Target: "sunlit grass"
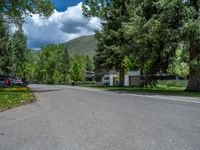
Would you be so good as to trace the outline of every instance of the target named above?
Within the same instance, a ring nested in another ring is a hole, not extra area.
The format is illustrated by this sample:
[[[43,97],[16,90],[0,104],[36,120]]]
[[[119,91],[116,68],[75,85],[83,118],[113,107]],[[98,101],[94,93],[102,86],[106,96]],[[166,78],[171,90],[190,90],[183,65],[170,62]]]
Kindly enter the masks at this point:
[[[29,88],[25,87],[14,87],[10,88],[0,88],[0,111],[1,111],[15,107],[19,106],[23,104],[29,103],[34,101],[35,99],[31,92],[30,92]]]
[[[178,82],[175,86],[171,86],[169,83],[169,82],[173,82],[175,81],[171,81],[167,80],[169,81],[158,81],[157,85],[153,87],[149,86],[147,88],[137,87],[106,87],[90,86],[91,87],[100,88],[104,90],[113,91],[119,91],[132,93],[139,94],[157,94],[164,95],[181,96],[187,96],[196,97],[200,97],[200,92],[191,92],[185,91],[187,83],[187,81],[186,80],[178,81]]]
[[[192,92],[184,91],[184,88],[170,87],[172,88],[162,88],[164,87],[160,88],[159,87],[155,88],[145,88],[123,87],[103,87],[104,90],[115,91],[121,91],[133,93],[138,94],[159,94],[164,95],[181,96],[187,96],[196,97],[200,97],[200,92]]]

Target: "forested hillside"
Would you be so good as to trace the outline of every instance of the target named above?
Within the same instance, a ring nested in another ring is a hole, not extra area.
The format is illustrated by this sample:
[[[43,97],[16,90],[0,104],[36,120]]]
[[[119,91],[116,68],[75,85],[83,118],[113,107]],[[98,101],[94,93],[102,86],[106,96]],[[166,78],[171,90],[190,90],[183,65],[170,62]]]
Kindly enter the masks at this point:
[[[95,54],[95,50],[96,48],[97,42],[94,36],[95,35],[91,35],[89,36],[85,36],[74,39],[65,43],[69,52],[70,56],[72,54],[78,53],[76,54],[86,55],[93,56]]]
[[[82,55],[86,56],[86,55],[90,56],[94,56],[96,47],[97,45],[97,41],[94,36],[95,35],[91,35],[89,36],[85,36],[74,39],[64,43],[66,46],[68,50],[70,55],[77,54],[75,53]],[[40,51],[38,50],[32,50],[33,55],[34,54],[36,54]]]

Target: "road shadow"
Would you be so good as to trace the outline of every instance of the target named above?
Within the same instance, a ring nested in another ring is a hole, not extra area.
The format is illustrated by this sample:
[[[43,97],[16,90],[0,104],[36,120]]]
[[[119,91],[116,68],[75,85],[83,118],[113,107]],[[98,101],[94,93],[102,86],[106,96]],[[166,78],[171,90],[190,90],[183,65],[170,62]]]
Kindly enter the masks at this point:
[[[64,90],[62,89],[31,89],[31,92],[38,93],[52,92],[56,92]]]
[[[156,95],[167,96],[183,96],[192,97],[190,96],[195,97],[200,97],[200,93],[196,92],[179,91],[173,90],[149,90],[151,89],[143,90],[136,90],[138,89],[131,90],[127,90],[111,89],[106,89],[103,91],[115,92],[113,93],[120,94],[131,94],[136,95],[134,94],[141,95],[148,95],[152,96],[150,95],[155,96],[155,95],[158,96]]]
[[[136,95],[134,94],[141,95],[161,95],[160,93],[157,93],[153,91],[149,92],[151,91],[146,92],[136,91],[127,91],[113,90],[107,89],[102,91],[112,92],[118,94],[131,94]],[[162,95],[166,95],[170,95],[168,94],[166,94],[162,93]]]

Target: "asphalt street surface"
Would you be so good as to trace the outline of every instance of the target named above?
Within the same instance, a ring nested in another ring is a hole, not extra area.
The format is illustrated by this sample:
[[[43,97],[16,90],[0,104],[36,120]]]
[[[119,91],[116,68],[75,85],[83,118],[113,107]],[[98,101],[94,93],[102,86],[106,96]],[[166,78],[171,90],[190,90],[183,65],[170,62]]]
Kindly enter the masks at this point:
[[[148,95],[137,95],[120,92],[111,92],[95,89],[61,86],[35,85],[31,85],[31,87],[37,97],[38,101],[32,104],[25,105],[17,108],[0,113],[0,150],[200,150],[200,99],[196,98],[176,97]]]

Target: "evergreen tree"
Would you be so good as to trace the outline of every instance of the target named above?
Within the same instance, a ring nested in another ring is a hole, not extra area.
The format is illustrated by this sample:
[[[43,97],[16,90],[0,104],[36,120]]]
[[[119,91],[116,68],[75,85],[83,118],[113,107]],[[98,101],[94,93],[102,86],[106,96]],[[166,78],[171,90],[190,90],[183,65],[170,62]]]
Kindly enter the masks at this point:
[[[120,86],[124,86],[124,77],[125,69],[123,65],[123,60],[125,56],[125,50],[124,50],[126,43],[122,26],[122,23],[126,21],[127,20],[129,15],[127,10],[127,6],[130,2],[127,0],[120,0],[105,1],[87,0],[83,6],[84,14],[87,16],[97,16],[101,18],[102,22],[102,31],[99,31],[96,35],[97,41],[98,39],[97,49],[97,53],[95,58],[97,67],[101,67],[108,69],[115,69],[120,72]]]
[[[54,45],[52,44],[42,48],[40,53],[38,57],[37,67],[36,71],[37,75],[36,79],[41,82],[43,83],[54,84],[68,84],[69,82],[69,72],[70,62],[68,53],[67,48],[62,44],[58,45]]]
[[[200,1],[198,0],[187,0],[182,2],[184,6],[183,13],[183,18],[182,20],[184,24],[183,27],[183,40],[187,42],[189,46],[189,78],[188,85],[186,90],[191,91],[195,91],[199,90],[200,92],[200,71],[199,67],[200,49],[200,16],[199,12],[200,8]]]
[[[9,37],[10,39],[9,29],[7,23],[6,23],[2,14],[0,14],[0,72],[2,73],[11,74],[13,69],[13,50],[12,52],[10,46],[10,42]]]
[[[130,22],[126,24],[125,29],[127,35],[126,37],[130,42],[131,47],[130,52],[131,53],[138,57],[138,64],[140,64],[141,71],[146,77],[147,81],[153,82],[151,77],[156,75],[158,73],[162,73],[166,71],[171,61],[171,57],[174,56],[176,50],[178,46],[179,40],[179,32],[177,28],[179,25],[179,21],[175,15],[175,14],[179,15],[179,11],[181,11],[180,2],[176,0],[172,1],[158,1],[156,0],[148,1],[142,0],[144,1],[137,1],[133,6],[134,10],[132,13],[132,17]],[[176,4],[178,6],[176,9]]]
[[[76,81],[74,82],[80,81],[84,81],[85,74],[86,70],[86,66],[85,57],[77,54],[76,54],[71,58],[71,62],[70,75],[71,80]]]
[[[147,76],[153,76],[157,73],[161,72],[165,72],[172,61],[178,47],[181,42],[189,45],[190,69],[189,80],[187,90],[196,90],[200,89],[199,78],[199,70],[195,64],[197,64],[197,59],[199,55],[199,35],[200,31],[199,24],[199,2],[195,0],[189,0],[185,1],[179,0],[154,0],[150,1],[142,0],[140,1],[134,1],[133,5],[130,6],[129,11],[132,17],[130,19],[129,23],[125,23],[125,30],[127,40],[130,40],[130,53],[131,53],[138,57],[138,61],[140,65],[140,68],[144,71]]]
[[[85,58],[86,67],[86,71],[94,71],[94,64],[93,59],[89,56],[87,55]]]
[[[69,75],[70,63],[70,59],[69,54],[67,48],[67,46],[66,45],[62,45],[63,47],[63,51],[61,53],[61,59],[62,63],[61,67],[62,71],[61,71],[63,76],[63,80],[65,83],[69,83]]]
[[[75,82],[79,81],[83,81],[84,79],[84,77],[83,70],[82,70],[80,62],[79,63],[76,59],[75,62],[73,62],[72,68],[70,70],[70,74],[71,80],[75,81]]]
[[[29,60],[28,61],[29,49],[27,47],[27,40],[23,32],[19,31],[17,31],[12,35],[11,40],[11,48],[14,53],[14,57],[15,69],[13,72],[15,75],[21,77],[26,78],[27,74],[26,67]]]

